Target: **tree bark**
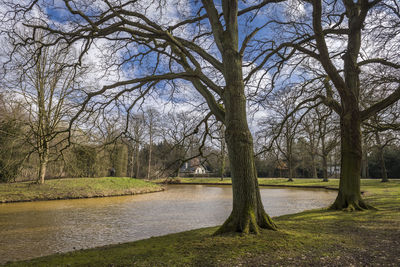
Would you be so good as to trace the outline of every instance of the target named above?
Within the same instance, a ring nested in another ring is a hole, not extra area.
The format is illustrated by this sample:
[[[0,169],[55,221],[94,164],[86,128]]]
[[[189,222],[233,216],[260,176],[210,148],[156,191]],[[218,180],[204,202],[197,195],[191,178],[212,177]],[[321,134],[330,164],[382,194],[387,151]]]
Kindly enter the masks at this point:
[[[225,100],[225,106],[226,110],[225,123],[226,126],[225,135],[230,163],[232,181],[233,201],[233,208],[231,214],[222,226],[217,230],[216,235],[227,232],[260,233],[260,228],[276,230],[276,226],[265,211],[261,200],[254,159],[253,143],[253,139],[248,126],[246,114],[246,100],[244,90],[244,85],[242,75],[242,64],[239,52],[229,49],[224,56],[224,64],[227,66],[225,75],[226,79]]]
[[[45,182],[45,177],[47,168],[48,160],[48,153],[49,152],[45,151],[40,155],[39,156],[40,159],[39,170],[37,183],[40,184],[44,184]]]
[[[225,86],[223,96],[225,111],[223,120],[226,127],[225,134],[231,169],[233,198],[233,206],[231,214],[221,227],[217,230],[216,234],[230,232],[253,233],[259,233],[260,228],[271,229],[275,230],[276,226],[265,212],[261,201],[254,159],[253,142],[251,134],[248,126],[246,114],[246,98],[244,90],[244,86],[242,68],[242,57],[238,47],[239,39],[238,22],[237,18],[238,12],[238,0],[225,0],[221,1],[225,25],[222,24],[213,0],[202,0],[205,9],[212,29],[216,45],[222,56],[223,73],[225,82]],[[213,113],[218,118],[220,113]]]
[[[348,211],[369,209],[371,207],[365,203],[361,197],[360,184],[360,175],[362,155],[361,121],[357,106],[356,104],[349,111],[343,114],[340,119],[341,127],[341,166],[339,190],[337,198],[330,208],[337,210],[348,210]]]
[[[276,226],[264,210],[260,195],[255,167],[252,136],[248,128],[245,112],[242,116],[240,112],[234,111],[233,117],[227,119],[226,137],[230,163],[232,180],[233,200],[233,209],[229,217],[216,233],[217,234],[228,232],[259,233],[260,228],[271,229],[275,230]],[[233,106],[237,107],[236,110],[245,110],[244,96],[232,96],[231,102]]]

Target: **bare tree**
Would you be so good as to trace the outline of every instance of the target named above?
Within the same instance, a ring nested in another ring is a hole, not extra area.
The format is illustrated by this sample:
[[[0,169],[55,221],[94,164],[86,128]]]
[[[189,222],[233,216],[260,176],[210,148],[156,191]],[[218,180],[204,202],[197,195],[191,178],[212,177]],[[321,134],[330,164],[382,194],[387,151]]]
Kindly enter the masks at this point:
[[[36,43],[24,46],[19,46],[18,43],[25,39],[30,33],[24,30],[21,32],[15,32],[13,36],[9,38],[10,45],[13,45],[11,62],[5,66],[8,70],[6,77],[9,86],[14,93],[20,97],[28,117],[27,123],[29,128],[28,135],[28,139],[33,149],[33,152],[37,153],[39,161],[37,182],[43,184],[45,180],[47,166],[50,161],[58,159],[59,155],[57,151],[66,145],[65,141],[66,137],[65,133],[68,129],[67,125],[73,110],[78,76],[83,74],[83,69],[78,73],[74,67],[69,63],[75,59],[74,52],[65,42],[60,42],[53,46],[49,47],[43,47]],[[45,34],[42,30],[32,32],[32,37],[39,42],[51,42],[55,40]]]
[[[286,60],[291,59],[291,67],[304,64],[321,67],[316,77],[310,73],[300,75],[310,83],[314,81],[325,85],[325,93],[317,90],[313,90],[311,101],[320,101],[335,111],[340,116],[341,142],[341,170],[339,190],[337,198],[331,207],[332,209],[361,210],[371,208],[362,199],[360,191],[360,175],[362,154],[361,123],[380,111],[394,104],[400,97],[399,75],[400,65],[398,61],[400,15],[398,5],[395,0],[378,0],[374,1],[362,0],[354,1],[346,0],[330,2],[326,2],[319,0],[314,0],[303,3],[304,13],[293,14],[284,18],[278,18],[277,22],[287,31],[287,35],[281,43],[274,46],[273,54],[278,54]],[[373,102],[361,109],[363,93],[362,77],[366,74],[370,76],[369,82],[375,85]]]
[[[263,119],[260,125],[263,129],[260,131],[265,131],[264,135],[270,136],[270,138],[265,138],[270,144],[271,149],[273,143],[279,152],[277,155],[283,155],[288,171],[288,181],[292,182],[294,177],[296,168],[294,155],[295,143],[298,133],[298,126],[303,116],[297,116],[295,105],[296,97],[290,89],[286,89],[272,96],[269,104],[272,112],[269,117]]]
[[[168,168],[175,166],[176,170],[176,176],[180,178],[180,173],[182,165],[195,157],[200,156],[195,150],[198,150],[199,146],[199,133],[198,126],[200,122],[198,117],[196,113],[190,112],[185,112],[181,111],[177,112],[171,111],[163,117],[163,122],[162,127],[164,131],[163,135],[165,140],[171,143],[172,147],[171,151],[175,151],[176,161],[169,164],[172,166],[165,166]]]

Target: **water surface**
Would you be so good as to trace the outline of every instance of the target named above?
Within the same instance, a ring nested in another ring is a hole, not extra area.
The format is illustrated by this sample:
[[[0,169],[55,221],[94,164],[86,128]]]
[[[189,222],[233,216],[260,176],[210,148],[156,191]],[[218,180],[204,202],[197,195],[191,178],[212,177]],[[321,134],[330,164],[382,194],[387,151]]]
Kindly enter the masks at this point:
[[[177,232],[222,224],[231,211],[232,191],[230,186],[182,185],[169,185],[166,191],[148,194],[130,196],[84,199],[48,201],[0,204],[0,264],[12,260],[20,260],[79,249],[131,241]],[[334,199],[337,193],[333,191],[305,189],[273,188],[261,188],[261,195],[267,213],[271,216],[275,216],[298,212],[304,210],[328,206]]]

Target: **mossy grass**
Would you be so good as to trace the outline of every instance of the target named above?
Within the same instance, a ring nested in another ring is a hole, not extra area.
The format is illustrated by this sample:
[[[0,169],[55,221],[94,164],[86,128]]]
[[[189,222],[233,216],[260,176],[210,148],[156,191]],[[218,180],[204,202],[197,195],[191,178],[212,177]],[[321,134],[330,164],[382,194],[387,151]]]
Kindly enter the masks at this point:
[[[68,199],[79,198],[98,197],[135,194],[142,193],[153,192],[162,190],[162,188],[158,185],[138,179],[134,179],[125,177],[104,177],[102,178],[71,178],[47,180],[45,184],[37,184],[32,182],[12,183],[8,183],[0,184],[0,203],[4,202],[34,201],[41,200]]]
[[[72,252],[44,257],[29,261],[10,263],[10,266],[273,266],[373,266],[377,265],[390,266],[400,266],[400,181],[391,181],[387,183],[382,183],[378,180],[365,180],[362,184],[365,199],[379,209],[353,213],[323,209],[314,210],[273,218],[280,231],[261,230],[259,235],[228,234],[213,236],[218,227],[205,228],[128,243]]]

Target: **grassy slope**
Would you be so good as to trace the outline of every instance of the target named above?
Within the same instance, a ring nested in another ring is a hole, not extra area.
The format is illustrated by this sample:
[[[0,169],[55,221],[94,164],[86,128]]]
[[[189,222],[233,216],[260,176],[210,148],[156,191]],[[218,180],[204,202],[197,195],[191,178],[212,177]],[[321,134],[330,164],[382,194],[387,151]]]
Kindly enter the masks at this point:
[[[159,191],[161,187],[152,183],[141,180],[129,178],[105,177],[103,178],[73,178],[49,180],[43,185],[40,185],[26,182],[20,183],[0,184],[0,202],[25,201],[59,199],[78,198],[132,194],[142,193],[155,191]]]
[[[366,181],[362,189],[366,191],[365,198],[372,204],[380,210],[350,213],[338,211],[315,210],[274,218],[281,230],[276,232],[264,231],[258,236],[253,235],[243,236],[236,234],[215,237],[211,235],[217,228],[206,228],[129,243],[45,257],[26,262],[11,264],[15,266],[146,266],[269,266],[273,265],[284,266],[347,266],[351,265],[360,266],[373,266],[381,264],[387,266],[400,266],[400,181],[392,181],[388,183],[379,183],[379,181]]]

